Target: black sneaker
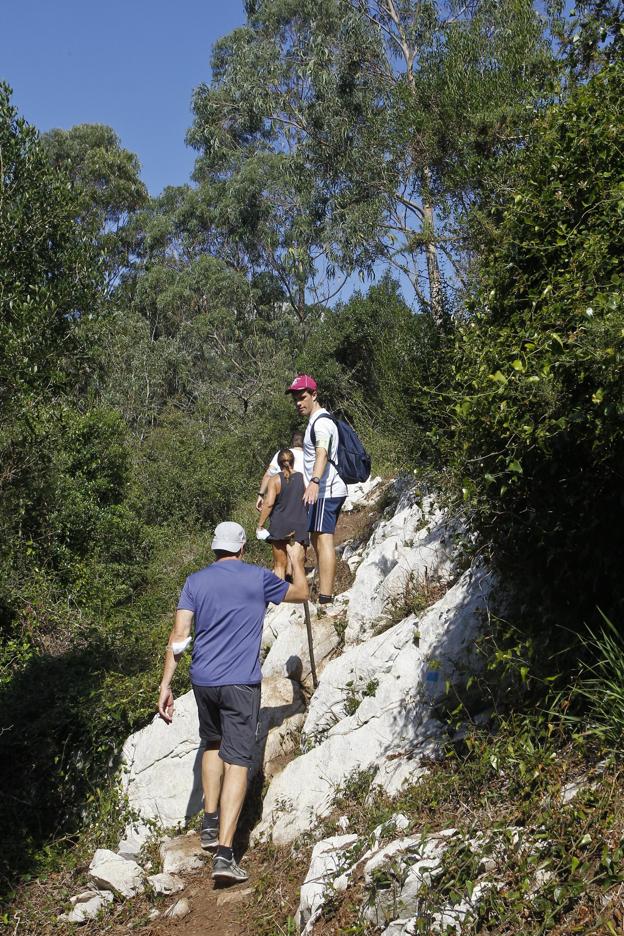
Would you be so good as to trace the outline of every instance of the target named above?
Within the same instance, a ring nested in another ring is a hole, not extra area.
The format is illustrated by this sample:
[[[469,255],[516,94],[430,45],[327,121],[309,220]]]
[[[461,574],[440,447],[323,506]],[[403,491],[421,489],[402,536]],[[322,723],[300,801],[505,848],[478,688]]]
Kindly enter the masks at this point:
[[[217,826],[210,828],[202,828],[200,832],[200,841],[202,849],[213,852],[215,852],[219,843],[219,831]]]
[[[222,857],[216,857],[213,862],[213,867],[212,876],[215,881],[242,882],[247,881],[249,876],[247,872],[238,865],[234,858],[230,860]]]

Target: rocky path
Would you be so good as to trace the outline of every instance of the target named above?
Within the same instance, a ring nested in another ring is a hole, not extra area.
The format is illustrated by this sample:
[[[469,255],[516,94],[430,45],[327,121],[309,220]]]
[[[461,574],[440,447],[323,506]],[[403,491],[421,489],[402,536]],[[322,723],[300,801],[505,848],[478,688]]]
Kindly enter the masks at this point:
[[[183,875],[186,887],[180,894],[163,900],[160,916],[152,921],[146,919],[149,912],[146,901],[144,907],[135,902],[135,913],[131,931],[146,936],[163,936],[174,933],[178,936],[208,936],[213,933],[222,936],[238,936],[255,933],[254,922],[262,912],[262,888],[257,886],[265,873],[268,856],[257,850],[250,849],[244,851],[240,864],[250,873],[249,882],[231,887],[215,887],[211,877],[211,862],[208,856],[202,868]],[[375,508],[363,508],[342,515],[339,521],[336,537],[337,546],[362,536],[375,518]],[[261,790],[252,791],[242,823],[243,840],[247,839],[255,818],[259,814]],[[345,590],[350,586],[353,576],[346,563],[339,561],[337,576],[337,593]],[[188,910],[185,916],[177,919],[165,918],[163,912],[175,905],[178,899],[187,901]],[[284,880],[285,902],[295,904],[299,881],[289,882]],[[113,936],[129,933],[128,920],[106,931]],[[309,569],[314,567],[314,554],[310,549]],[[301,867],[301,881],[306,869]]]

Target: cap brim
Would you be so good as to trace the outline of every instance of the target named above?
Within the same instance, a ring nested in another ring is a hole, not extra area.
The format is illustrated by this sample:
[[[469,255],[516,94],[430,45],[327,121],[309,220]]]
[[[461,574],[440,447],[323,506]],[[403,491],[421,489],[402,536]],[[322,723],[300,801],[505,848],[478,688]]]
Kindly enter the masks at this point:
[[[234,543],[225,541],[217,540],[213,540],[211,547],[212,550],[220,550],[228,552],[237,553],[242,549],[245,544],[243,543],[234,544]]]

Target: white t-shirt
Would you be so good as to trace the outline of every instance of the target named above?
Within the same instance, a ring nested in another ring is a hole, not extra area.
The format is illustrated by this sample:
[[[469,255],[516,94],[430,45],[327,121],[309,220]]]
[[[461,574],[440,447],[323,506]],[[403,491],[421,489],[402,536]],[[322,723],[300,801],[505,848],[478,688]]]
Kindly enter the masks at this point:
[[[290,449],[293,453],[294,457],[294,472],[304,473],[304,450],[300,447],[290,447]],[[279,450],[278,450],[271,461],[267,470],[267,473],[271,476],[278,475],[281,469],[278,464],[278,460]]]
[[[328,411],[322,408],[313,413],[309,420],[304,439],[304,474],[307,485],[313,475],[316,453],[311,434],[311,429],[314,424],[317,447],[323,441],[327,442],[328,457],[335,461],[339,442],[337,426],[331,418],[321,418],[328,415]],[[348,493],[347,486],[340,477],[335,467],[328,462],[319,484],[319,497],[336,498],[346,497]]]

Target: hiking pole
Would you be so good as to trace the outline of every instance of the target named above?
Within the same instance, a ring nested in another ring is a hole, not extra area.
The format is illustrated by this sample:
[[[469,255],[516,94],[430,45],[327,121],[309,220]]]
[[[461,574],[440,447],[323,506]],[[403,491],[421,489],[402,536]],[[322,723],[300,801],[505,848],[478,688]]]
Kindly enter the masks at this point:
[[[311,621],[309,609],[309,603],[306,599],[304,603],[304,614],[307,632],[312,681],[314,690],[318,689],[318,681],[315,664],[312,632]]]

